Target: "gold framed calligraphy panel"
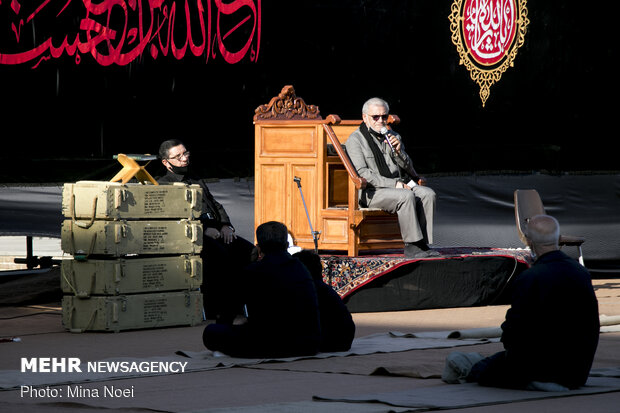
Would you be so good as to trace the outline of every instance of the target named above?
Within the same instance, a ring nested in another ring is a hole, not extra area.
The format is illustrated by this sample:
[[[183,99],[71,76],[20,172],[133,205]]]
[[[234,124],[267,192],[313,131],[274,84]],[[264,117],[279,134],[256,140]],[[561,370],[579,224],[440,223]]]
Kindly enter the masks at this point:
[[[453,43],[456,47],[460,59],[459,63],[467,68],[473,81],[477,83],[480,89],[479,94],[483,108],[489,96],[491,86],[500,80],[503,73],[510,67],[514,67],[514,62],[518,49],[523,45],[529,21],[527,14],[526,0],[454,0],[449,17]]]

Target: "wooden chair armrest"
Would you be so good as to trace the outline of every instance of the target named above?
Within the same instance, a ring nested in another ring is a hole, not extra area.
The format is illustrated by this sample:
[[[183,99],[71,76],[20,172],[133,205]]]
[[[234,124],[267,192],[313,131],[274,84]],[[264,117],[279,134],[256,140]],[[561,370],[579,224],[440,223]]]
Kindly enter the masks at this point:
[[[352,181],[357,189],[363,189],[366,187],[367,183],[366,179],[358,175],[348,156],[339,141],[330,123],[324,123],[323,127],[331,143],[336,151]],[[330,118],[337,121],[331,123],[337,123],[341,120],[335,115],[330,115],[327,120],[330,121]]]

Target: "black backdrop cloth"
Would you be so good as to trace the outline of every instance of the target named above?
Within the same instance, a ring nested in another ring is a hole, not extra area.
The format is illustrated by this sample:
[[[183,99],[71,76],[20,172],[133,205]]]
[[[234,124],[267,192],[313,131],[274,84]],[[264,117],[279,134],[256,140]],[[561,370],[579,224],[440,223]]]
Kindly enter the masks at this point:
[[[598,261],[620,261],[620,174],[572,174],[558,175],[531,174],[527,175],[490,175],[428,176],[429,185],[438,193],[435,230],[436,247],[466,246],[471,247],[523,248],[516,231],[514,212],[513,193],[515,189],[537,189],[545,205],[547,213],[559,219],[563,233],[585,237],[583,248],[586,265]],[[60,237],[62,192],[62,186],[0,186],[0,236],[21,235]],[[210,189],[218,201],[224,205],[239,235],[249,240],[253,240],[254,181],[244,179],[238,180],[224,179],[209,184]],[[564,247],[565,252],[576,257],[576,248]]]

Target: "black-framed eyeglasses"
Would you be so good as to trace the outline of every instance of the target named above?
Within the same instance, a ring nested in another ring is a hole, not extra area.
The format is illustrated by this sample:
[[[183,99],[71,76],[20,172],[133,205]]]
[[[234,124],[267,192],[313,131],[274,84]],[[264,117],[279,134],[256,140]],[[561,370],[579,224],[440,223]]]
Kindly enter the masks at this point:
[[[382,121],[387,121],[389,117],[389,114],[386,114],[382,115],[369,115],[375,122],[379,120],[380,118],[384,120]]]
[[[179,160],[184,157],[187,158],[191,157],[190,156],[190,152],[188,151],[185,152],[180,154],[179,154],[175,156],[167,158],[170,160]]]

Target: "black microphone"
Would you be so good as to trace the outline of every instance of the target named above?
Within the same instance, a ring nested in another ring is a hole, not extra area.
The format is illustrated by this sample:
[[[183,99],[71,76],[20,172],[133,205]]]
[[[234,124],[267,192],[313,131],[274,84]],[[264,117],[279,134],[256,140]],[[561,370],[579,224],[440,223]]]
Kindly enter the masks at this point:
[[[380,131],[381,135],[383,135],[386,141],[390,147],[393,153],[394,152],[395,152],[394,148],[389,139],[388,138],[389,134],[390,136],[390,131],[385,127],[386,126],[382,127]]]

